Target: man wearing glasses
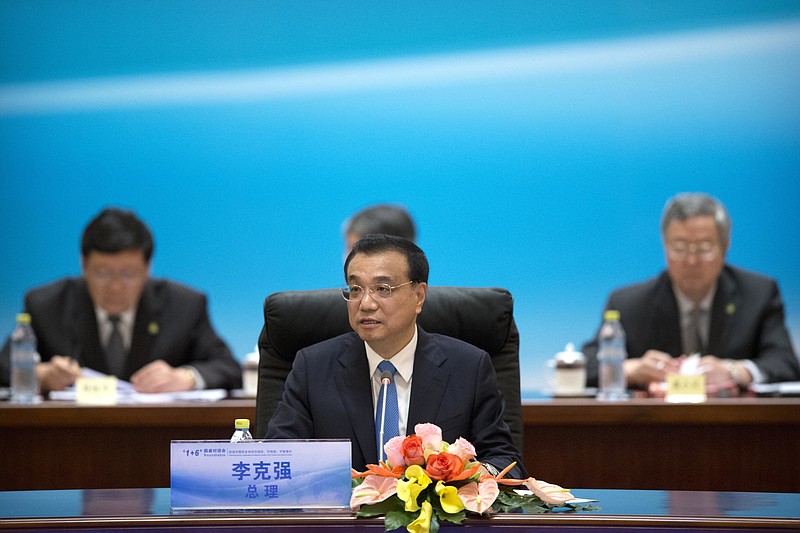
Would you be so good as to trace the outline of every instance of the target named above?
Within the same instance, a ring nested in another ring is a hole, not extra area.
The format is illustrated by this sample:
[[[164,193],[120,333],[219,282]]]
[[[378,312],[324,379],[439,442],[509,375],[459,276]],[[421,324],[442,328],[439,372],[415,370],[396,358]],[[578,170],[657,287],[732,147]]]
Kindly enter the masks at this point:
[[[617,309],[627,336],[628,359],[623,363],[628,385],[646,389],[650,383],[663,381],[667,373],[676,372],[683,356],[699,353],[702,357],[700,361],[709,387],[724,387],[733,383],[743,389],[752,383],[800,380],[800,370],[785,324],[783,303],[776,281],[768,277],[727,265],[724,260],[730,244],[731,221],[725,207],[713,197],[700,193],[683,193],[669,200],[663,213],[661,227],[667,265],[667,270],[655,278],[616,290],[609,297],[605,309]],[[597,338],[582,347],[589,361],[588,382],[593,385],[597,382]]]
[[[454,338],[425,332],[415,323],[426,300],[429,266],[423,251],[407,239],[383,234],[371,234],[356,242],[346,259],[344,270],[347,285],[341,289],[353,331],[298,351],[285,385],[283,396],[266,430],[267,439],[349,439],[352,444],[352,466],[358,471],[385,458],[383,446],[392,436],[404,436],[413,432],[416,424],[431,423],[440,427],[447,443],[462,437],[474,444],[479,459],[489,471],[501,470],[516,461],[511,477],[526,477],[519,453],[513,445],[509,429],[502,417],[503,407],[491,361],[486,352]]]
[[[150,230],[132,212],[111,208],[104,210],[86,226],[81,241],[82,277],[67,278],[30,291],[25,298],[25,311],[31,315],[41,357],[36,372],[43,390],[60,390],[73,384],[83,367],[129,380],[139,392],[170,392],[206,388],[241,388],[241,369],[223,340],[216,334],[209,320],[205,296],[189,288],[167,280],[150,278],[150,262],[154,246]],[[7,385],[9,378],[9,345],[7,341],[0,355],[0,382]]]

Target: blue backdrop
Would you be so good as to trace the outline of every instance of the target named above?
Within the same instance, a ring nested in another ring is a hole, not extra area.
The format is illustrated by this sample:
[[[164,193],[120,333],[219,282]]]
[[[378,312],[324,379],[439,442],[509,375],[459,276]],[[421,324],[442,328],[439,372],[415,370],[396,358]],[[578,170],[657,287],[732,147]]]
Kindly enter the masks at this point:
[[[419,225],[419,243],[430,257],[432,285],[504,286],[514,293],[521,343],[523,389],[542,384],[543,362],[570,341],[580,343],[594,334],[605,297],[612,288],[656,274],[664,265],[658,225],[664,201],[677,192],[700,189],[718,196],[728,207],[735,222],[730,262],[777,277],[783,291],[796,347],[800,327],[800,3],[772,1],[550,2],[374,2],[46,1],[11,1],[0,6],[0,173],[4,198],[0,210],[0,331],[10,331],[26,289],[79,271],[78,239],[85,223],[107,204],[133,208],[151,225],[157,241],[152,273],[187,283],[209,294],[213,322],[240,358],[254,347],[261,327],[263,298],[273,291],[330,287],[342,284],[342,222],[355,210],[377,201],[406,204]]]

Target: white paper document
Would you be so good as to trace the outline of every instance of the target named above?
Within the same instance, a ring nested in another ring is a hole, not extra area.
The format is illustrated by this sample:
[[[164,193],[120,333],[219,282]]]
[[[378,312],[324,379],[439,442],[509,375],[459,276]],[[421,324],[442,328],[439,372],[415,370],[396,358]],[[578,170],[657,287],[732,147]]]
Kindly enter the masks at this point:
[[[167,403],[178,401],[205,401],[212,402],[227,398],[227,391],[223,389],[210,389],[163,393],[138,393],[130,382],[117,379],[117,404]],[[74,386],[60,391],[50,391],[49,400],[76,401],[76,391]],[[107,375],[89,368],[81,368],[81,377],[88,378],[106,377]]]

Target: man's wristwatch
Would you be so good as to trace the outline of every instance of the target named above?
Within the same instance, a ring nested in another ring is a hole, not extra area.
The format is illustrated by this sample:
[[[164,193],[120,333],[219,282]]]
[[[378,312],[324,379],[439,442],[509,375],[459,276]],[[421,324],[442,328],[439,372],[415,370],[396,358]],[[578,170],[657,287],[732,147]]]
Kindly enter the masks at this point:
[[[727,370],[731,378],[737,386],[741,386],[740,373],[739,368],[733,360],[727,360],[725,364]]]
[[[489,463],[483,462],[485,463],[481,463],[486,470],[494,477],[498,476],[500,472],[493,465]]]

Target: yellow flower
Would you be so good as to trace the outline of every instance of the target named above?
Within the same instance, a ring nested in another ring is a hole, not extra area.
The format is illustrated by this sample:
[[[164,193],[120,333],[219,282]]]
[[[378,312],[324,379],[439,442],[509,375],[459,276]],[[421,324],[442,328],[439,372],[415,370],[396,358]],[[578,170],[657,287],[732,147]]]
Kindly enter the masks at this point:
[[[408,525],[406,528],[409,533],[428,533],[430,529],[432,510],[432,506],[428,501],[424,501],[422,505],[422,509],[418,518]]]
[[[406,469],[405,476],[408,481],[401,479],[397,481],[397,494],[399,498],[405,502],[405,510],[411,512],[417,511],[420,507],[417,501],[419,495],[431,482],[431,480],[422,468],[417,465],[412,465]]]
[[[442,508],[446,513],[451,514],[457,513],[465,508],[464,504],[458,496],[458,491],[455,487],[446,485],[441,480],[436,483],[435,490],[436,494],[439,495]]]

